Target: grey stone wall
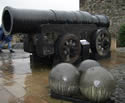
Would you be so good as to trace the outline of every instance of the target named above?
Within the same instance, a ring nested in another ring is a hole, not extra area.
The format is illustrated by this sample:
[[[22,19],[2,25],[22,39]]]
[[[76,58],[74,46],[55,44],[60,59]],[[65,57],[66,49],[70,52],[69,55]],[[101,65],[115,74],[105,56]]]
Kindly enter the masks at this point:
[[[93,14],[103,14],[109,17],[110,21],[110,32],[112,35],[112,37],[117,37],[118,35],[119,28],[121,24],[125,24],[125,0],[80,0],[80,9],[86,11],[87,11]]]

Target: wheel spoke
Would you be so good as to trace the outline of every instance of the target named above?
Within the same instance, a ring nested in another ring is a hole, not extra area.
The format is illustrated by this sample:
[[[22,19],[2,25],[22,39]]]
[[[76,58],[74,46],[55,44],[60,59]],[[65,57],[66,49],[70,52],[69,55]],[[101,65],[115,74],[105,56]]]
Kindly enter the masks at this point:
[[[68,54],[67,50],[64,50],[64,54],[67,55]]]
[[[67,40],[65,43],[66,46],[69,46],[69,42]]]
[[[67,62],[70,61],[70,55],[68,55],[70,54],[66,55],[66,60]]]
[[[101,40],[104,40],[105,36],[104,32],[102,35],[101,33]]]
[[[72,46],[75,47],[76,45],[75,41],[74,43],[73,41]]]
[[[101,39],[101,35],[99,35],[98,40],[99,41],[101,42],[102,38]]]
[[[102,48],[100,44],[98,47],[100,50]]]
[[[105,50],[104,48],[100,48],[102,49],[99,51],[103,53]]]
[[[101,45],[101,42],[99,42],[96,44]]]
[[[73,43],[73,40],[70,40],[69,43],[71,47]]]

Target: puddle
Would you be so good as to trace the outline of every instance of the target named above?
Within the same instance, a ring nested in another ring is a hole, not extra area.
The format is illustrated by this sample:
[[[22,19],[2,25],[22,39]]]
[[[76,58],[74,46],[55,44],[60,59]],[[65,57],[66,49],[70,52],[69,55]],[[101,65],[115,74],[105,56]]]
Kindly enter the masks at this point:
[[[123,52],[117,52],[119,51],[115,52],[115,51],[111,53],[111,57],[106,59],[100,60],[98,61],[102,64],[101,65],[107,68],[111,68],[111,69],[116,66],[118,65],[125,64],[125,53]]]

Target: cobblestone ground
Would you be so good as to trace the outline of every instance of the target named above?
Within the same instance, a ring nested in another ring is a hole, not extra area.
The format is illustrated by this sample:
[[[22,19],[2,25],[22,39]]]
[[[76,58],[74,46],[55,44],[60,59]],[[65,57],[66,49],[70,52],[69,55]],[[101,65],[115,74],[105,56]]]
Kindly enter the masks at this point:
[[[125,103],[125,64],[121,65],[119,65],[114,67],[111,71],[111,72],[114,76],[116,80],[116,90],[112,97],[113,100],[115,100],[115,103]]]

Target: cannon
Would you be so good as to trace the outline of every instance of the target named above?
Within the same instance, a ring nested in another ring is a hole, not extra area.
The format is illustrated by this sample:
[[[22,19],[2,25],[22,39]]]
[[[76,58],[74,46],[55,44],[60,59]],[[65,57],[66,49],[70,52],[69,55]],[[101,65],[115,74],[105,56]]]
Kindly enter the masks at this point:
[[[97,56],[101,58],[110,56],[110,50],[111,38],[110,34],[108,30],[110,23],[108,17],[103,15],[93,15],[87,12],[83,11],[67,11],[47,10],[32,10],[18,9],[10,7],[5,7],[3,11],[2,17],[2,21],[3,29],[6,35],[12,35],[17,33],[21,33],[25,34],[24,37],[24,51],[32,53],[35,57],[45,58],[49,58],[56,63],[61,62],[65,62],[74,63],[81,59],[89,58],[89,55],[92,54],[93,56]]]

